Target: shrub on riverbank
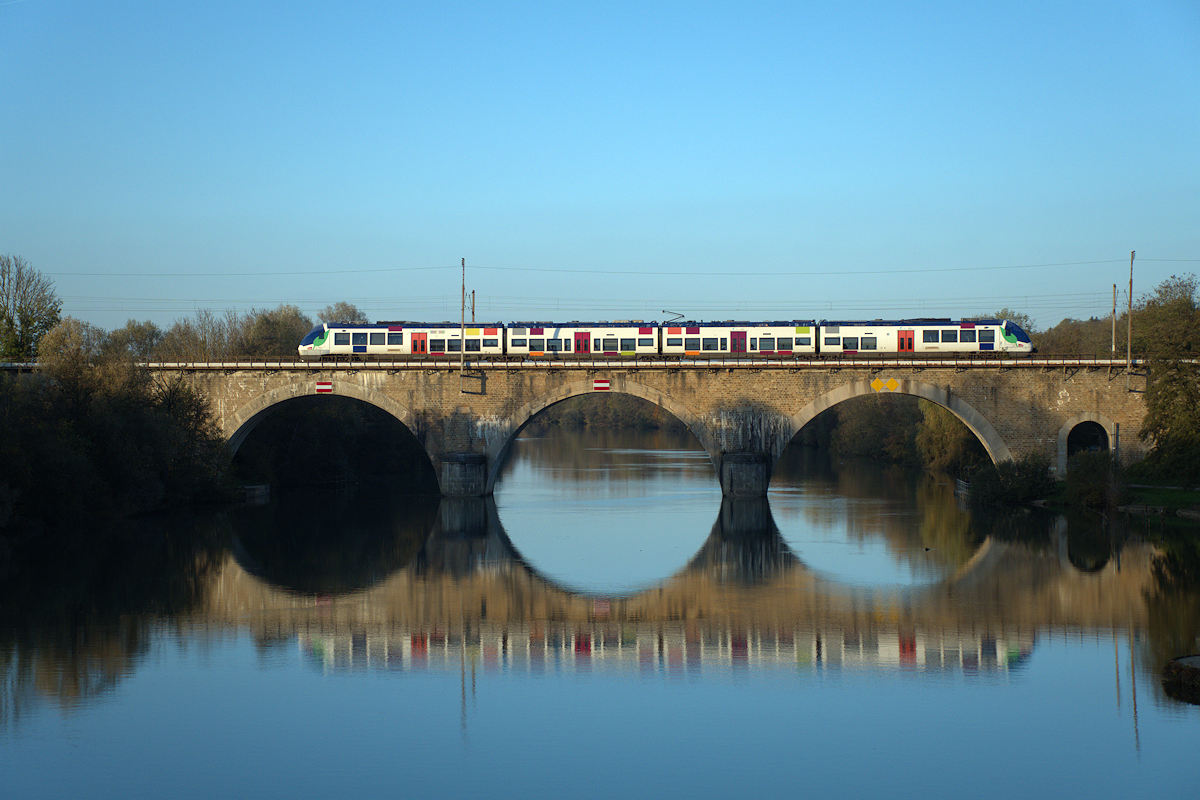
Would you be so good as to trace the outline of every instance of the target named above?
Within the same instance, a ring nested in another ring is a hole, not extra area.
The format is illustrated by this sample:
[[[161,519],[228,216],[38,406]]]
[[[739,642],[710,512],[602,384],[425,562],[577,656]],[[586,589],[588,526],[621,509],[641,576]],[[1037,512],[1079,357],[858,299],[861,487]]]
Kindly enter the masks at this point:
[[[1076,454],[1070,459],[1064,488],[1064,499],[1067,505],[1094,508],[1113,508],[1121,502],[1124,492],[1124,480],[1120,466],[1108,452],[1085,452]]]
[[[1049,470],[1049,459],[1040,454],[1030,454],[1019,459],[1004,461],[997,465],[987,464],[976,471],[971,478],[971,500],[974,504],[987,506],[1004,505],[1024,505],[1051,495],[1056,490],[1056,483]]]

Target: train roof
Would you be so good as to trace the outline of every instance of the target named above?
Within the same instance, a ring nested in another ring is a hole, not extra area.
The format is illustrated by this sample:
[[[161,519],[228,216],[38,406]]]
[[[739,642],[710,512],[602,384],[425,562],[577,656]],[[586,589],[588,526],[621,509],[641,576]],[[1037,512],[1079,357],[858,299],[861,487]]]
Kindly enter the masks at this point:
[[[964,323],[973,325],[1002,324],[1005,320],[995,319],[967,319],[957,320],[949,318],[909,318],[911,319],[889,320],[878,319],[870,320],[821,320],[819,324],[823,326],[832,326],[836,325],[853,326],[899,326],[960,325]]]

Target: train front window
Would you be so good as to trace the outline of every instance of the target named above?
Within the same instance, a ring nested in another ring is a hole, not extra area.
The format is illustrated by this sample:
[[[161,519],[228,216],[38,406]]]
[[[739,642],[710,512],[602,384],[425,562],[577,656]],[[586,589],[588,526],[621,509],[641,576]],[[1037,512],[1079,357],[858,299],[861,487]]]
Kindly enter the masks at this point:
[[[301,346],[314,344],[318,338],[323,338],[325,331],[324,325],[319,326],[315,327],[301,340]]]

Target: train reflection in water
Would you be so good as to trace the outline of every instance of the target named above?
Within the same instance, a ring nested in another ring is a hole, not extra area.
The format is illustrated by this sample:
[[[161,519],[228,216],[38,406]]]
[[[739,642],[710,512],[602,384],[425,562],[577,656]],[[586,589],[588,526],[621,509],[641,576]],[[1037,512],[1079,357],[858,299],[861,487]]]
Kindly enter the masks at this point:
[[[743,668],[820,670],[824,668],[906,669],[971,673],[981,671],[1005,672],[1017,668],[1030,657],[1034,644],[1033,632],[1009,631],[998,634],[959,634],[954,632],[826,631],[744,632],[688,626],[635,625],[557,626],[552,625],[500,626],[485,624],[471,634],[396,629],[391,632],[339,634],[301,633],[298,638],[301,653],[324,671],[377,670],[388,671],[457,670],[465,663],[481,665],[485,670],[565,673],[598,670],[619,672],[724,673]]]

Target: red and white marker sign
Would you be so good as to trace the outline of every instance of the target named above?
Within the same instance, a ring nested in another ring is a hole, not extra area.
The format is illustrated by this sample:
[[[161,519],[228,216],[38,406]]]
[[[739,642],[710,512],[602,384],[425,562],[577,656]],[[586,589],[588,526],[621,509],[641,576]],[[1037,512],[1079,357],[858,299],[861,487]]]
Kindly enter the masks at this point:
[[[593,379],[593,391],[610,391],[610,379]]]
[[[332,393],[333,389],[332,381],[316,381],[316,393]]]

